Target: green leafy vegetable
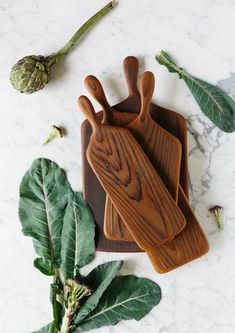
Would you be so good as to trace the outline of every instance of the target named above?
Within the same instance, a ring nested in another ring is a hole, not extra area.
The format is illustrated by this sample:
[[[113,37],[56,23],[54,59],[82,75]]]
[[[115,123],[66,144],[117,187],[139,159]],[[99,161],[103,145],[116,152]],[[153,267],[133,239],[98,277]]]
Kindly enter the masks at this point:
[[[235,131],[235,102],[223,91],[219,88],[211,84],[196,77],[190,75],[184,68],[178,67],[174,60],[167,52],[161,51],[159,55],[155,56],[158,63],[165,66],[170,72],[174,73],[178,73],[179,77],[183,79],[187,85],[202,111],[218,128],[225,132],[231,132]]]
[[[30,169],[24,176],[20,186],[19,216],[22,226],[22,230],[25,235],[32,237],[35,250],[39,257],[34,260],[34,266],[45,275],[53,276],[53,281],[50,288],[50,298],[52,306],[53,321],[34,333],[68,333],[85,331],[107,325],[113,325],[121,320],[134,319],[139,320],[151,310],[153,306],[159,303],[161,296],[160,286],[149,280],[132,276],[124,276],[116,277],[122,266],[122,261],[113,261],[102,264],[93,269],[87,276],[82,276],[79,269],[93,260],[95,251],[94,239],[95,235],[95,226],[92,212],[80,193],[73,192],[64,172],[52,161],[42,158],[34,161]]]
[[[34,267],[38,269],[39,271],[45,275],[49,276],[53,276],[54,274],[54,268],[52,262],[43,258],[36,258],[34,261]]]
[[[92,261],[94,257],[95,249],[94,239],[95,235],[95,229],[92,212],[87,204],[83,198],[81,193],[74,193],[70,192],[69,201],[65,212],[64,219],[63,223],[64,223],[61,240],[61,257],[62,261],[61,266],[61,270],[65,279],[71,278],[76,275],[75,268],[80,268],[86,265]]]
[[[45,159],[38,159],[33,162],[31,169],[24,176],[20,186],[19,216],[22,226],[22,230],[25,236],[29,236],[33,238],[33,242],[36,253],[45,260],[37,260],[35,266],[43,272],[54,270],[60,266],[61,258],[60,259],[61,245],[61,237],[63,222],[64,211],[67,204],[68,190],[70,190],[70,185],[64,172],[52,161]]]
[[[92,270],[86,278],[86,282],[92,287],[93,292],[92,294],[80,309],[74,321],[75,326],[76,325],[87,317],[87,316],[97,305],[102,295],[107,288],[115,277],[121,268],[123,263],[122,261],[111,261],[98,266]]]
[[[139,320],[145,316],[154,306],[158,304],[161,298],[161,291],[158,285],[147,279],[143,278],[138,278],[134,276],[117,276],[111,283],[104,293],[97,307],[79,324],[75,330],[75,332],[82,332],[97,328],[106,325],[116,325],[119,321],[132,319]]]
[[[57,52],[45,57],[40,55],[32,55],[26,56],[19,60],[12,68],[10,75],[10,82],[14,88],[22,93],[30,94],[44,88],[47,83],[49,82],[51,69],[58,61],[62,57],[68,54],[68,53],[89,28],[98,21],[110,11],[115,5],[116,1],[112,1],[109,3],[94,15],[86,22],[84,23],[63,48],[62,48]]]

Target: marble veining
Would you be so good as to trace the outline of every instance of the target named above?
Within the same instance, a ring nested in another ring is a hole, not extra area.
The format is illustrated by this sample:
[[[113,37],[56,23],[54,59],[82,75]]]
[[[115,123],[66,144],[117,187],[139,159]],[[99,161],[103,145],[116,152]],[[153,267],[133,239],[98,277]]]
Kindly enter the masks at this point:
[[[48,298],[50,280],[34,269],[32,263],[35,257],[31,241],[22,235],[17,213],[18,205],[18,189],[22,176],[35,158],[43,156],[52,159],[65,169],[74,190],[82,190],[80,126],[84,119],[76,104],[77,96],[86,93],[83,83],[84,77],[89,74],[97,75],[101,79],[111,105],[126,97],[127,92],[122,71],[122,59],[131,54],[139,57],[141,70],[152,70],[156,76],[156,86],[154,102],[183,114],[187,119],[191,203],[209,239],[211,250],[207,255],[179,269],[164,275],[156,274],[144,254],[123,254],[97,253],[96,260],[83,270],[88,273],[95,265],[110,260],[122,258],[125,262],[122,274],[134,274],[152,279],[161,285],[163,296],[161,303],[139,322],[131,321],[122,322],[114,327],[105,327],[93,331],[103,333],[205,333],[233,333],[235,329],[234,305],[235,301],[235,207],[234,203],[235,193],[235,134],[226,134],[217,129],[201,112],[183,81],[155,62],[154,55],[163,48],[176,57],[180,66],[187,68],[189,72],[222,88],[235,98],[234,22],[235,0],[209,0],[174,0],[145,0],[119,0],[119,6],[100,22],[58,66],[53,72],[51,81],[44,90],[30,96],[18,94],[9,84],[9,68],[20,58],[28,54],[49,54],[60,48],[83,21],[105,4],[106,0],[69,1],[1,0],[0,9],[0,37],[1,43],[0,62],[1,66],[0,85],[1,110],[0,115],[0,150],[1,154],[0,175],[0,264],[0,290],[1,294],[0,311],[1,333],[26,333],[33,332],[51,320],[51,310]],[[41,145],[53,124],[67,128],[67,135],[45,147]],[[219,231],[207,208],[216,203],[224,207],[224,231]]]

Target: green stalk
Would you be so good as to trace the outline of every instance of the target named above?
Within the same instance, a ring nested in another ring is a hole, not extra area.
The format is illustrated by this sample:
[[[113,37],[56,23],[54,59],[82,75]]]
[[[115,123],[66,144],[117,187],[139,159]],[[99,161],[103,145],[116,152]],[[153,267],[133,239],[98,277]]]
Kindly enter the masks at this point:
[[[174,60],[173,59],[169,54],[164,51],[161,51],[160,54],[155,56],[156,60],[160,63],[159,64],[166,66],[168,68],[169,72],[174,73],[178,73],[180,79],[181,78],[183,74],[187,76],[187,72],[185,72],[182,68],[178,67]]]
[[[53,282],[57,284],[59,288],[62,286],[64,286],[64,282],[59,269],[55,269],[54,277],[53,278],[55,282]],[[57,295],[58,300],[61,304],[62,306],[64,302],[64,297],[63,293],[59,293],[61,294]]]
[[[53,284],[51,286],[52,289],[51,292],[52,293],[51,298],[53,314],[53,333],[57,333],[59,330],[59,324],[60,326],[59,317],[59,313],[57,303],[57,286],[55,280],[56,282],[56,278],[57,277],[53,276]]]
[[[66,45],[53,55],[49,56],[48,61],[48,67],[52,66],[55,62],[57,62],[59,58],[66,55],[89,28],[97,22],[104,16],[112,9],[113,9],[116,4],[116,0],[110,2],[100,10],[82,25],[73,36],[66,44]]]
[[[61,327],[60,333],[69,333],[74,313],[67,309],[66,309],[63,319]]]

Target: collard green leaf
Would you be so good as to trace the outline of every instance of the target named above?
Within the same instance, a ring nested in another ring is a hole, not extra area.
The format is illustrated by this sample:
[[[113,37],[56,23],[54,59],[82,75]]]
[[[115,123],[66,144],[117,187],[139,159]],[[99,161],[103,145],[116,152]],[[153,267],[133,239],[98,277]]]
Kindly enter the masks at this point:
[[[62,261],[61,266],[61,270],[65,279],[70,278],[74,276],[75,268],[80,268],[91,262],[93,260],[95,252],[95,244],[94,240],[95,236],[95,226],[92,212],[85,200],[83,198],[81,193],[71,192],[69,197],[69,201],[65,213],[63,223],[63,227],[61,239],[61,257]]]
[[[225,132],[231,132],[235,131],[235,103],[224,91],[217,87],[211,84],[196,77],[190,75],[183,69],[177,66],[173,59],[167,52],[161,51],[161,53],[156,56],[156,60],[162,65],[166,66],[169,72],[174,72],[179,74],[179,77],[183,79],[187,85],[202,111],[218,128]]]
[[[40,158],[34,161],[31,167],[26,173],[21,183],[20,188],[19,217],[21,222],[24,235],[32,237],[35,250],[38,255],[46,261],[50,261],[53,267],[59,267],[60,263],[61,237],[64,211],[67,204],[67,194],[70,189],[70,185],[68,182],[64,172],[53,162],[47,159]]]
[[[192,76],[189,76],[182,74],[182,78],[183,78],[198,104],[206,116],[222,130],[226,132],[231,132],[235,131],[235,104],[233,100],[224,92],[219,88],[209,83]]]
[[[123,263],[122,261],[110,261],[100,265],[93,269],[85,279],[87,285],[89,285],[92,289],[92,294],[88,299],[81,307],[75,319],[75,324],[77,324],[86,318],[91,311],[94,310],[98,303],[105,290],[106,290],[121,268]]]
[[[123,320],[128,320],[132,319],[139,320],[145,316],[152,308],[160,302],[161,298],[161,291],[159,286],[150,280],[143,278],[138,278],[134,276],[117,276],[112,282],[106,290],[100,300],[97,307],[76,327],[75,332],[82,332],[108,325],[114,325]]]
[[[54,268],[51,261],[47,260],[46,260],[43,258],[36,258],[34,261],[34,267],[36,268],[42,273],[48,276],[52,276],[54,273]]]

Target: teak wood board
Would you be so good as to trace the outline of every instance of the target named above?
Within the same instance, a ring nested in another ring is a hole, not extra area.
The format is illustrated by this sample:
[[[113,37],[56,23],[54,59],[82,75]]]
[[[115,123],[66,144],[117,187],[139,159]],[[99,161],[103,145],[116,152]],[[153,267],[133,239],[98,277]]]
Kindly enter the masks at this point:
[[[147,250],[160,246],[166,243],[182,231],[186,223],[185,218],[146,155],[129,130],[125,128],[103,124],[97,120],[96,114],[90,100],[85,96],[79,96],[78,103],[80,109],[92,125],[92,132],[86,153],[88,161],[124,222],[131,233],[135,241],[142,249]],[[147,71],[146,76],[144,93],[146,105],[150,103],[150,99],[153,91],[153,74]]]
[[[88,121],[86,119],[81,126],[82,161],[83,179],[83,185],[84,197],[90,205],[93,211],[97,226],[96,239],[97,251],[120,252],[137,252],[142,251],[134,242],[112,241],[106,238],[103,232],[103,228],[105,201],[106,195],[90,166],[86,158],[86,152],[91,133],[91,127]],[[180,176],[180,183],[187,197],[188,197],[188,172],[187,149],[187,136],[186,121],[184,117],[178,113],[164,108],[152,103],[150,112],[152,117],[159,125],[177,138],[178,138],[182,146],[182,152]],[[124,59],[123,66],[129,92],[129,94],[127,98],[113,107],[114,109],[123,113],[127,112],[131,112],[134,114],[138,114],[140,109],[140,95],[137,86],[138,67],[139,67],[137,57],[130,56]],[[102,110],[96,115],[100,121],[103,117]]]
[[[150,105],[155,85],[155,81],[153,73],[149,72],[145,72],[141,77],[140,82],[141,108],[139,114],[135,115],[131,113],[126,113],[118,112],[111,108],[107,101],[101,84],[97,78],[93,77],[88,78],[88,88],[90,93],[100,104],[102,106],[106,116],[106,123],[111,123],[113,116],[123,118],[123,115],[129,115],[129,119],[124,119],[123,120],[123,126],[129,129],[142,148],[160,177],[169,192],[176,203],[178,199],[179,179],[181,159],[181,146],[180,141],[157,124],[151,117],[149,113],[150,109]],[[106,202],[104,225],[104,233],[108,239],[129,241],[132,240],[131,234],[126,233],[125,225],[115,212],[115,205],[113,208],[108,196],[107,195]],[[180,223],[172,225],[176,233],[179,228]],[[162,200],[160,205],[163,205]],[[151,214],[150,209],[148,214]],[[111,114],[111,120],[109,118]]]
[[[154,75],[150,72],[145,72],[141,77],[140,84],[140,95],[137,88],[135,89],[136,93],[135,99],[141,100],[141,105],[139,114],[129,113],[125,113],[117,111],[110,106],[101,83],[96,77],[91,75],[87,76],[84,82],[87,89],[90,94],[100,105],[104,111],[103,124],[111,124],[120,127],[127,127],[138,141],[138,136],[140,136],[140,144],[146,154],[152,157],[150,161],[173,198],[177,203],[181,160],[181,142],[171,134],[158,125],[149,115],[149,111],[155,84]],[[117,213],[115,208],[107,194],[106,199],[106,204],[104,220],[104,233],[107,238],[112,240],[133,241],[133,238],[121,218]],[[172,227],[175,235],[182,229],[182,221],[179,220],[178,223],[172,223]],[[112,153],[114,153],[116,147],[113,146]],[[151,210],[149,208],[148,215],[151,216]],[[127,157],[130,161],[130,152]],[[128,60],[127,63],[134,63]],[[150,204],[147,202],[146,207]],[[144,142],[148,143],[145,146]],[[165,206],[161,204],[163,208]]]
[[[207,239],[192,209],[189,204],[184,192],[181,189],[179,192],[178,203],[179,207],[187,218],[187,222],[186,226],[182,232],[178,235],[169,243],[151,251],[152,252],[147,252],[148,256],[156,271],[160,273],[166,273],[196,259],[202,256],[208,252],[209,248],[209,244]]]
[[[97,251],[118,252],[138,252],[143,251],[133,242],[112,241],[106,238],[103,232],[103,226],[105,202],[106,195],[103,189],[88,162],[86,156],[86,152],[92,130],[89,123],[86,119],[81,126],[82,156],[83,182],[83,188],[84,196],[93,211],[95,220],[97,225],[96,239]],[[181,175],[184,174],[182,185],[186,194],[188,193],[187,168],[187,162],[183,160],[187,155],[187,148],[186,125],[183,116],[177,115],[176,119],[173,116],[174,112],[153,104],[151,106],[151,116],[156,121],[164,128],[177,137],[180,141],[182,145],[182,163],[184,167],[181,171]],[[102,111],[97,114],[98,119],[101,121],[102,117]],[[114,106],[114,108],[120,111],[120,103],[118,106]],[[128,111],[134,111],[129,107],[128,107]],[[123,112],[126,112],[127,110],[124,107]]]

